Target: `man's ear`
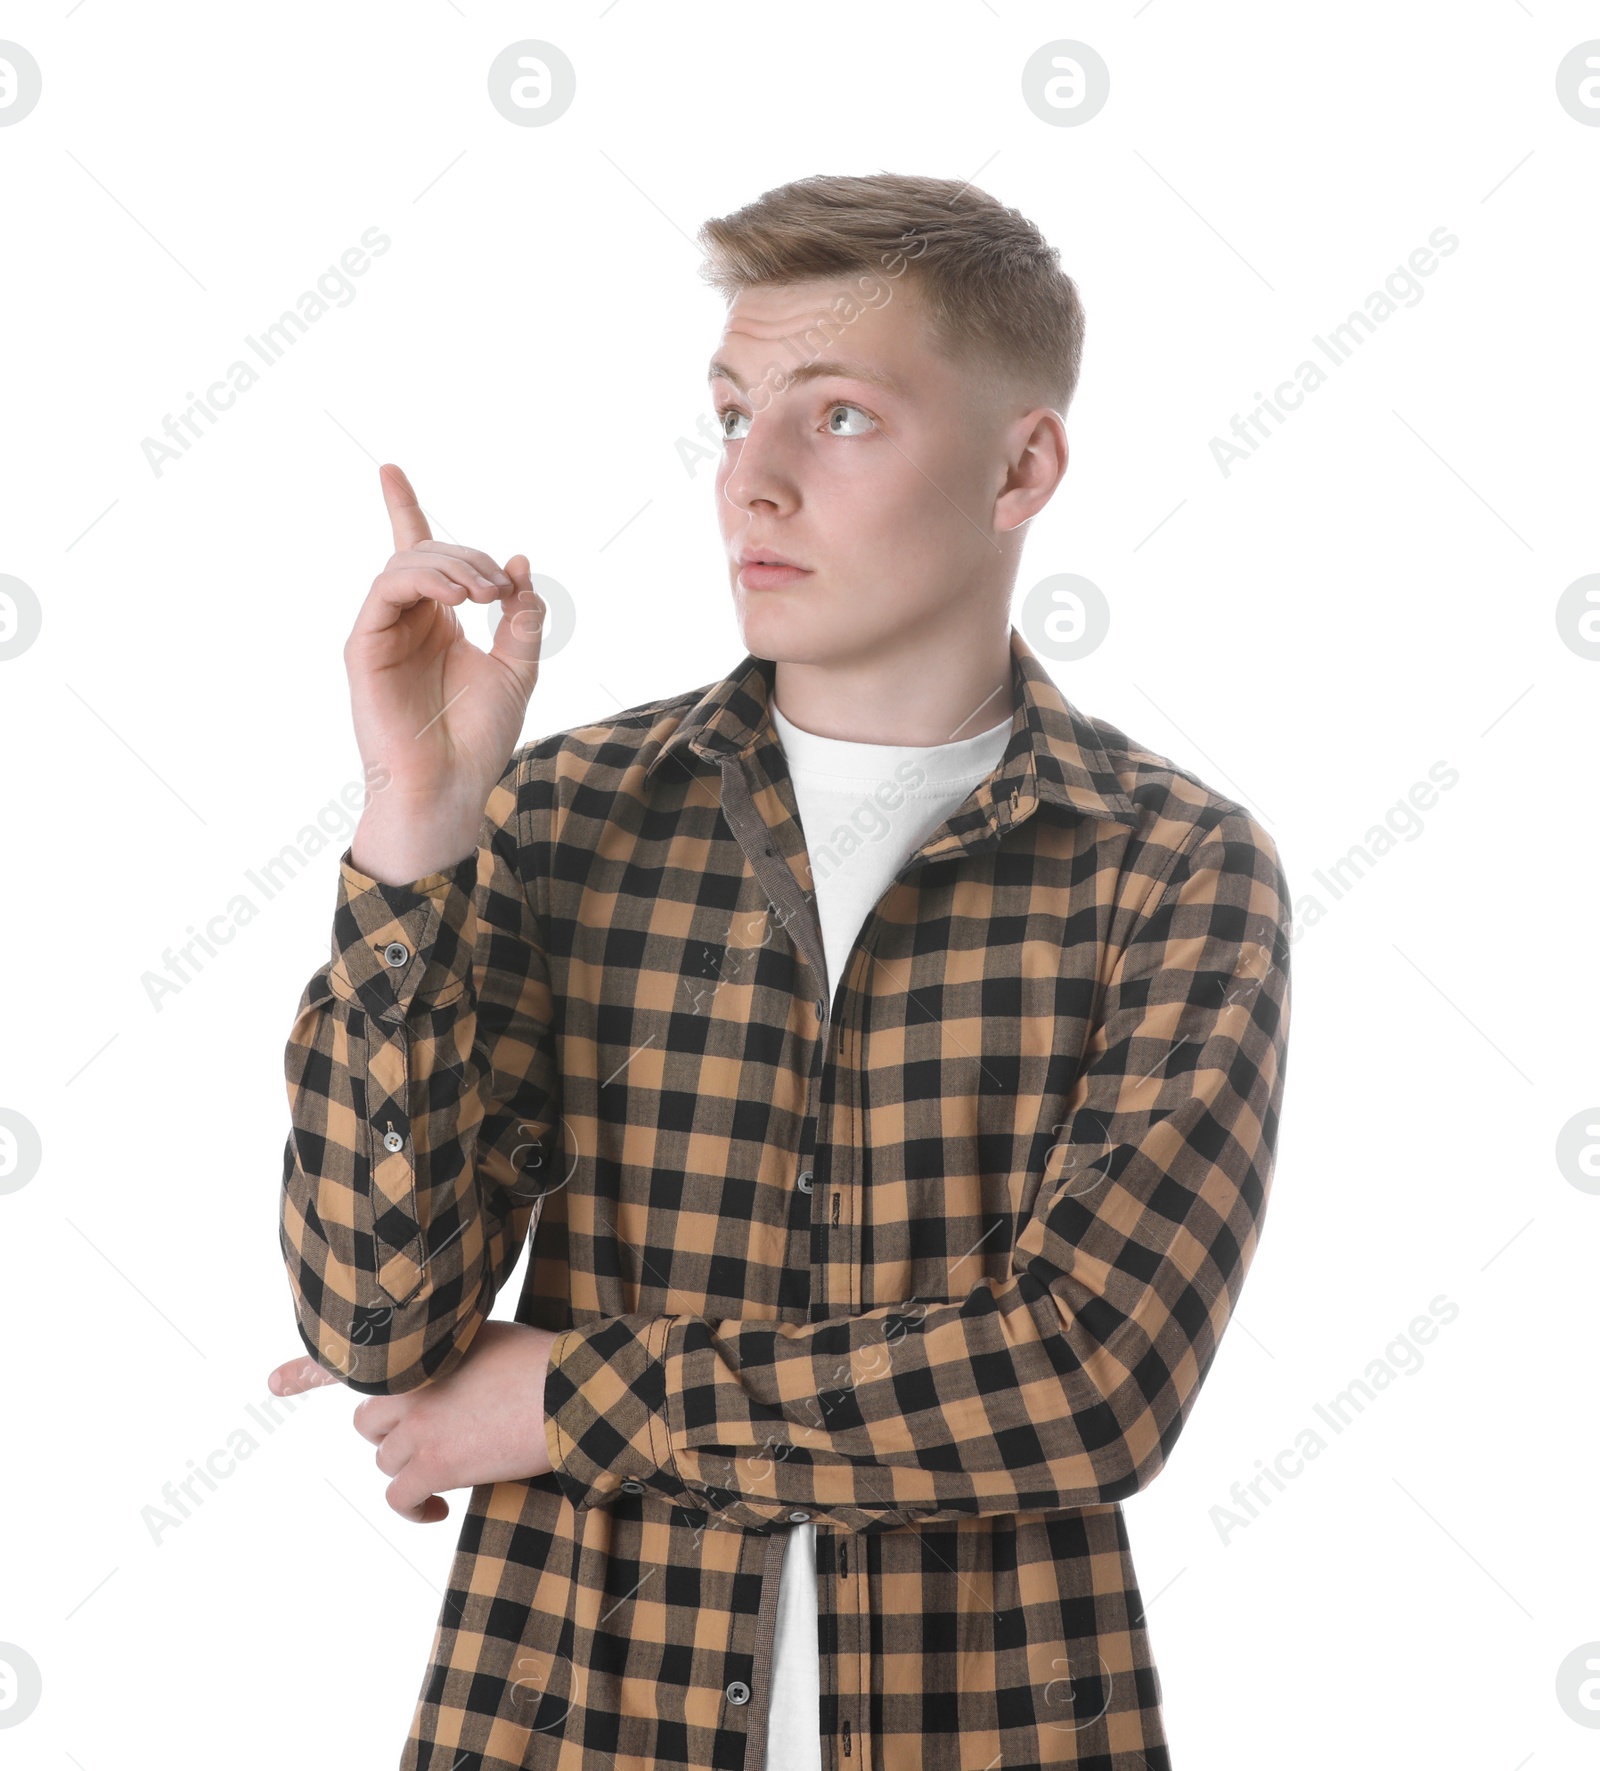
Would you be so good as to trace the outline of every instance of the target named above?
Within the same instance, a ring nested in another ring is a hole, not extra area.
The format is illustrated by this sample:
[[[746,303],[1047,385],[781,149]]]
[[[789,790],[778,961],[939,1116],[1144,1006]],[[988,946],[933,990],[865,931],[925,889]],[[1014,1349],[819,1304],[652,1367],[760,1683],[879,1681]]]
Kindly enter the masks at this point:
[[[1018,418],[1008,429],[1009,452],[1006,479],[996,499],[994,518],[996,529],[1009,530],[1022,525],[1046,506],[1064,475],[1068,460],[1068,443],[1061,415],[1049,407],[1039,407]]]

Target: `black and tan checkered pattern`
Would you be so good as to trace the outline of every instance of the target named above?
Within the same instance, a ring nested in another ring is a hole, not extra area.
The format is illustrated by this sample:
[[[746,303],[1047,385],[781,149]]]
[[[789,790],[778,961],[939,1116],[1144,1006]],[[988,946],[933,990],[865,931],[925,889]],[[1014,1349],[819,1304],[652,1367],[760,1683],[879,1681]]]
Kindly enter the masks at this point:
[[[803,831],[767,704],[773,665],[747,656],[724,681],[521,746],[488,801],[478,855],[402,887],[378,884],[342,858],[331,960],[307,984],[285,1054],[293,1127],[285,1152],[282,1246],[305,1344],[358,1392],[409,1391],[459,1362],[533,1229],[533,1253],[516,1318],[559,1332],[545,1391],[551,1473],[474,1488],[402,1771],[762,1770],[778,1577],[792,1520],[816,1522],[824,1771],[1168,1771],[1156,1678],[1120,1504],[1160,1471],[1196,1398],[1255,1251],[1271,1175],[1288,1043],[1290,900],[1273,839],[1241,805],[1067,701],[1014,629],[1016,712],[1003,761],[907,862],[861,931],[842,978],[827,980]]]

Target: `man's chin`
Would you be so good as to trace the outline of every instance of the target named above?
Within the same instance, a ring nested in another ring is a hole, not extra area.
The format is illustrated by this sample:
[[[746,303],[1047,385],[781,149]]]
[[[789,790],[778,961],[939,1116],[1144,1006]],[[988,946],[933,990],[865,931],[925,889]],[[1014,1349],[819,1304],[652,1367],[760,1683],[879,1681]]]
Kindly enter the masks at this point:
[[[736,586],[734,592],[736,618],[746,650],[754,656],[779,662],[822,663],[836,657],[848,647],[848,637],[836,615],[829,614],[807,580],[790,589],[746,591]]]

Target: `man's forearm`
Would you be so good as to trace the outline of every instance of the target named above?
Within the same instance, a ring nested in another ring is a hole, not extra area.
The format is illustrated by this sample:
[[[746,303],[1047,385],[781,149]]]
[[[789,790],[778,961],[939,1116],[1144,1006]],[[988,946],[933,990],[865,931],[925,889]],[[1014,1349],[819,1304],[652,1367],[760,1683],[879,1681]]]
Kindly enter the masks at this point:
[[[285,1152],[280,1237],[302,1338],[315,1357],[354,1388],[370,1392],[408,1391],[452,1370],[518,1259],[546,1172],[539,1159],[558,1119],[547,965],[520,876],[514,762],[489,798],[482,842],[452,868],[399,885],[378,882],[342,861],[332,958],[308,983],[284,1053],[292,1126]]]

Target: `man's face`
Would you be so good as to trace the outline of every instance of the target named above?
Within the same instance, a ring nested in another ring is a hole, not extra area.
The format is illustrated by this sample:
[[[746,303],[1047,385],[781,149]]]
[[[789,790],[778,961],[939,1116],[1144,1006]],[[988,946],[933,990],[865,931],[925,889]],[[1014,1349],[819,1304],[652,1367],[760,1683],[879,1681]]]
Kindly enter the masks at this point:
[[[866,661],[903,644],[908,633],[982,623],[984,608],[1007,601],[1021,535],[1008,533],[1032,510],[995,509],[1008,477],[1007,453],[1028,437],[1039,414],[936,351],[927,335],[924,310],[908,279],[862,278],[754,288],[736,296],[714,355],[710,385],[725,441],[716,479],[717,505],[736,613],[747,650],[770,660],[820,664]],[[742,563],[750,556],[781,556],[801,570],[766,569]]]

